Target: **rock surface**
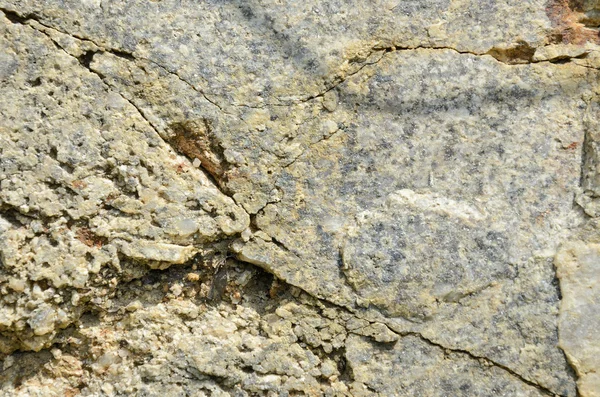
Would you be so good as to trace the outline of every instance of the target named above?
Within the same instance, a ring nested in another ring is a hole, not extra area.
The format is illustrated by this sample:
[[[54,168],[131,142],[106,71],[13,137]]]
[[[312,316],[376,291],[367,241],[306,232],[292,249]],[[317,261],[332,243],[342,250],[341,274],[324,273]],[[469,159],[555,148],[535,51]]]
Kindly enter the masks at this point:
[[[600,396],[600,374],[596,373],[600,365],[600,347],[597,342],[600,338],[600,318],[597,314],[600,309],[600,288],[598,276],[600,272],[600,246],[596,244],[588,244],[579,241],[566,244],[556,256],[557,275],[561,282],[561,290],[563,298],[560,304],[561,313],[559,318],[560,336],[560,345],[577,371],[579,377],[578,386],[582,395],[593,396]]]
[[[4,360],[0,391],[5,395],[169,395],[177,396],[316,395],[598,396],[598,355],[600,207],[599,7],[598,1],[318,1],[62,1],[0,0],[0,351]]]

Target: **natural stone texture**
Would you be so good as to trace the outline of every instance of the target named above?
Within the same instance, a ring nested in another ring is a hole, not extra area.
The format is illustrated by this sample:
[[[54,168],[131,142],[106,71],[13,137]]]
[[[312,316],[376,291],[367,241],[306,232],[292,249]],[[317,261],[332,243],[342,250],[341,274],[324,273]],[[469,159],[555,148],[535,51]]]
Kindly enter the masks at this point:
[[[547,318],[539,318],[541,303],[532,311],[527,311],[527,301],[518,298],[524,291],[510,287],[527,275],[518,271],[536,257],[550,259],[559,243],[580,218],[572,206],[573,192],[579,184],[580,153],[567,148],[572,142],[583,143],[587,70],[570,66],[506,66],[489,57],[476,57],[448,51],[395,51],[338,87],[339,102],[354,111],[338,134],[314,146],[283,171],[274,185],[282,191],[283,200],[266,206],[257,216],[256,225],[284,247],[284,253],[274,253],[273,243],[261,241],[242,247],[242,257],[321,297],[348,306],[378,307],[391,317],[402,317],[425,323],[407,329],[435,329],[434,339],[462,346],[510,366],[523,374],[546,381],[561,389],[570,381],[561,352],[556,348],[555,309],[544,308]],[[538,338],[531,338],[505,310],[507,306],[536,325]],[[503,291],[508,302],[491,303],[489,294],[476,295],[490,286]],[[546,278],[533,285],[535,291],[546,290],[554,275],[545,271]],[[474,296],[475,304],[461,305],[461,298]],[[543,293],[555,305],[558,298],[550,291]],[[542,365],[547,369],[534,375],[531,368]],[[482,320],[465,327],[475,315]],[[455,326],[448,328],[448,318],[454,318]],[[425,104],[422,98],[435,98]]]
[[[593,395],[597,364],[586,354],[599,347],[591,335],[580,338],[598,307],[586,306],[588,317],[577,317],[587,296],[573,286],[581,279],[593,284],[593,255],[599,242],[598,99],[600,60],[596,1],[399,1],[353,2],[321,1],[60,1],[0,0],[0,349],[5,355],[0,382],[5,395],[416,395],[577,395]]]
[[[411,0],[402,2],[382,0],[366,4],[360,1],[340,3],[336,1],[239,1],[217,2],[135,0],[126,2],[68,1],[47,0],[40,6],[39,2],[30,0],[2,0],[0,6],[23,15],[35,14],[36,18],[76,37],[84,37],[107,48],[111,48],[159,63],[194,85],[221,98],[218,102],[257,105],[310,97],[322,91],[335,78],[356,70],[366,61],[374,45],[395,45],[399,47],[440,46],[452,47],[462,51],[484,53],[495,47],[510,47],[521,40],[535,47],[545,44],[552,27],[545,11],[545,1],[535,0],[524,3],[519,0],[505,2],[464,0],[456,1]]]
[[[0,114],[2,119],[1,134],[0,246],[2,265],[1,274],[9,288],[2,297],[2,351],[6,353],[18,348],[38,350],[50,342],[58,329],[66,327],[81,314],[81,298],[90,299],[98,293],[107,280],[95,277],[107,267],[119,268],[122,256],[161,267],[188,261],[197,250],[188,244],[203,245],[243,231],[248,225],[248,215],[214,187],[202,172],[193,167],[187,159],[176,155],[126,99],[110,89],[94,74],[81,67],[77,59],[58,49],[49,38],[30,27],[11,23],[2,16],[0,45],[11,60],[1,84]]]
[[[560,345],[579,376],[578,387],[581,396],[588,397],[600,396],[600,346],[598,342],[600,338],[600,285],[600,244],[588,244],[578,241],[565,244],[556,256],[557,275],[560,279],[561,291],[563,297],[560,304],[561,313],[559,318],[560,334]]]
[[[462,353],[448,353],[437,346],[433,346],[426,341],[414,336],[408,336],[397,343],[390,349],[380,349],[364,337],[353,335],[347,339],[348,362],[357,383],[351,385],[351,393],[356,396],[367,396],[376,393],[380,395],[424,395],[441,396],[445,395],[460,396],[484,396],[499,395],[540,396],[545,395],[534,387],[521,382],[517,382],[503,371],[493,366],[489,366],[484,362],[473,361]]]
[[[496,393],[530,396],[545,394],[503,369],[464,353],[447,352],[423,338],[412,335],[400,337],[379,323],[357,318],[345,311],[320,302],[302,292],[294,295],[287,291],[268,299],[250,293],[246,286],[233,282],[242,293],[245,303],[238,306],[222,303],[215,307],[201,306],[189,299],[195,286],[183,280],[170,279],[169,283],[181,283],[188,292],[184,300],[153,286],[139,288],[137,284],[118,290],[112,305],[121,308],[99,321],[91,316],[84,316],[78,329],[67,336],[71,342],[62,349],[52,349],[52,356],[44,358],[46,371],[62,380],[52,388],[43,383],[46,377],[24,371],[30,357],[23,355],[5,361],[5,373],[1,377],[7,395],[25,396],[29,393],[43,393],[95,395],[138,395],[162,393],[169,395],[255,395],[275,390],[279,393],[337,396],[405,395],[423,393],[429,395],[490,395]],[[73,353],[71,346],[86,346],[88,362],[85,366]],[[22,386],[15,388],[8,380],[20,371],[25,372]],[[240,267],[228,274],[233,279],[247,271],[257,275],[255,270]],[[142,278],[142,286],[149,280]]]

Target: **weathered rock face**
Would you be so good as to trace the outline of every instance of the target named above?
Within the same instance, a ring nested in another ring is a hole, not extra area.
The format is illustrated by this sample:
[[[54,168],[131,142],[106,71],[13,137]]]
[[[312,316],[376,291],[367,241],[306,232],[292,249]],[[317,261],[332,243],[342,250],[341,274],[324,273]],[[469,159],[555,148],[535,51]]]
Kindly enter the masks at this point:
[[[561,311],[559,319],[560,333],[560,345],[576,369],[579,377],[578,386],[582,395],[598,396],[600,392],[600,378],[596,370],[600,367],[600,348],[597,342],[600,335],[600,320],[597,314],[600,306],[600,297],[598,281],[599,266],[599,244],[586,244],[578,240],[565,245],[556,257],[557,274],[561,281],[561,290],[564,295],[560,305]]]
[[[597,1],[428,1],[328,2],[56,1],[0,1],[0,350],[5,357],[0,377],[5,395],[400,395],[524,395],[598,396],[598,287],[599,144],[598,130],[600,59]]]

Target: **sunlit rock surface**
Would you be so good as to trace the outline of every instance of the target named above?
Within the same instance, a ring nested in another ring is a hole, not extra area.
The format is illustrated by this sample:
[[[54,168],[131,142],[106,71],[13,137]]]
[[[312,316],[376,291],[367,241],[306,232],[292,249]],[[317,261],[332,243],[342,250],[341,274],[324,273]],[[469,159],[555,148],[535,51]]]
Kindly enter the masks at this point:
[[[0,1],[0,350],[3,359],[0,389],[4,395],[347,396],[493,396],[598,396],[598,258],[600,201],[599,6],[596,1],[265,1]]]

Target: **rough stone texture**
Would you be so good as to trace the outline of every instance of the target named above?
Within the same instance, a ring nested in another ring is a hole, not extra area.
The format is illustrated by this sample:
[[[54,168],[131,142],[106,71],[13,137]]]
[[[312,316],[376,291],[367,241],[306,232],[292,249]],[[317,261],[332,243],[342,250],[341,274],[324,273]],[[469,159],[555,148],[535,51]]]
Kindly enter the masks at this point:
[[[0,349],[4,358],[0,382],[4,395],[172,395],[177,396],[316,395],[598,396],[598,258],[600,201],[599,6],[598,1],[302,1],[58,1],[0,0]]]
[[[600,317],[598,313],[600,309],[600,288],[599,284],[600,264],[600,246],[596,244],[586,244],[580,241],[566,244],[556,256],[557,275],[561,281],[561,290],[563,298],[560,304],[561,311],[559,319],[560,333],[560,346],[565,352],[569,360],[577,371],[579,377],[578,386],[582,395],[591,396],[600,396],[600,375],[597,371],[600,367],[600,347],[597,342],[600,338]]]
[[[488,366],[473,360],[461,353],[449,353],[438,347],[431,345],[415,336],[408,336],[395,344],[391,349],[382,349],[361,336],[352,335],[347,341],[347,356],[357,384],[353,384],[351,389],[353,396],[370,395],[375,392],[385,395],[419,395],[423,390],[434,389],[440,390],[440,395],[468,396],[480,396],[503,395],[536,396],[542,395],[535,387],[522,383],[514,383],[505,372],[493,366]]]
[[[80,67],[77,59],[56,48],[49,38],[29,27],[11,23],[3,17],[2,30],[2,47],[8,59],[2,86],[3,95],[0,101],[2,154],[1,226],[2,272],[6,293],[2,298],[2,351],[6,353],[18,348],[38,350],[55,336],[56,330],[72,323],[80,314],[80,299],[94,299],[102,295],[106,281],[101,272],[108,267],[120,269],[120,261],[125,258],[161,267],[183,263],[191,259],[205,243],[241,232],[249,225],[249,216],[211,184],[203,173],[192,167],[188,160],[180,157],[150,128],[133,106],[117,93],[109,90],[99,77]]]

